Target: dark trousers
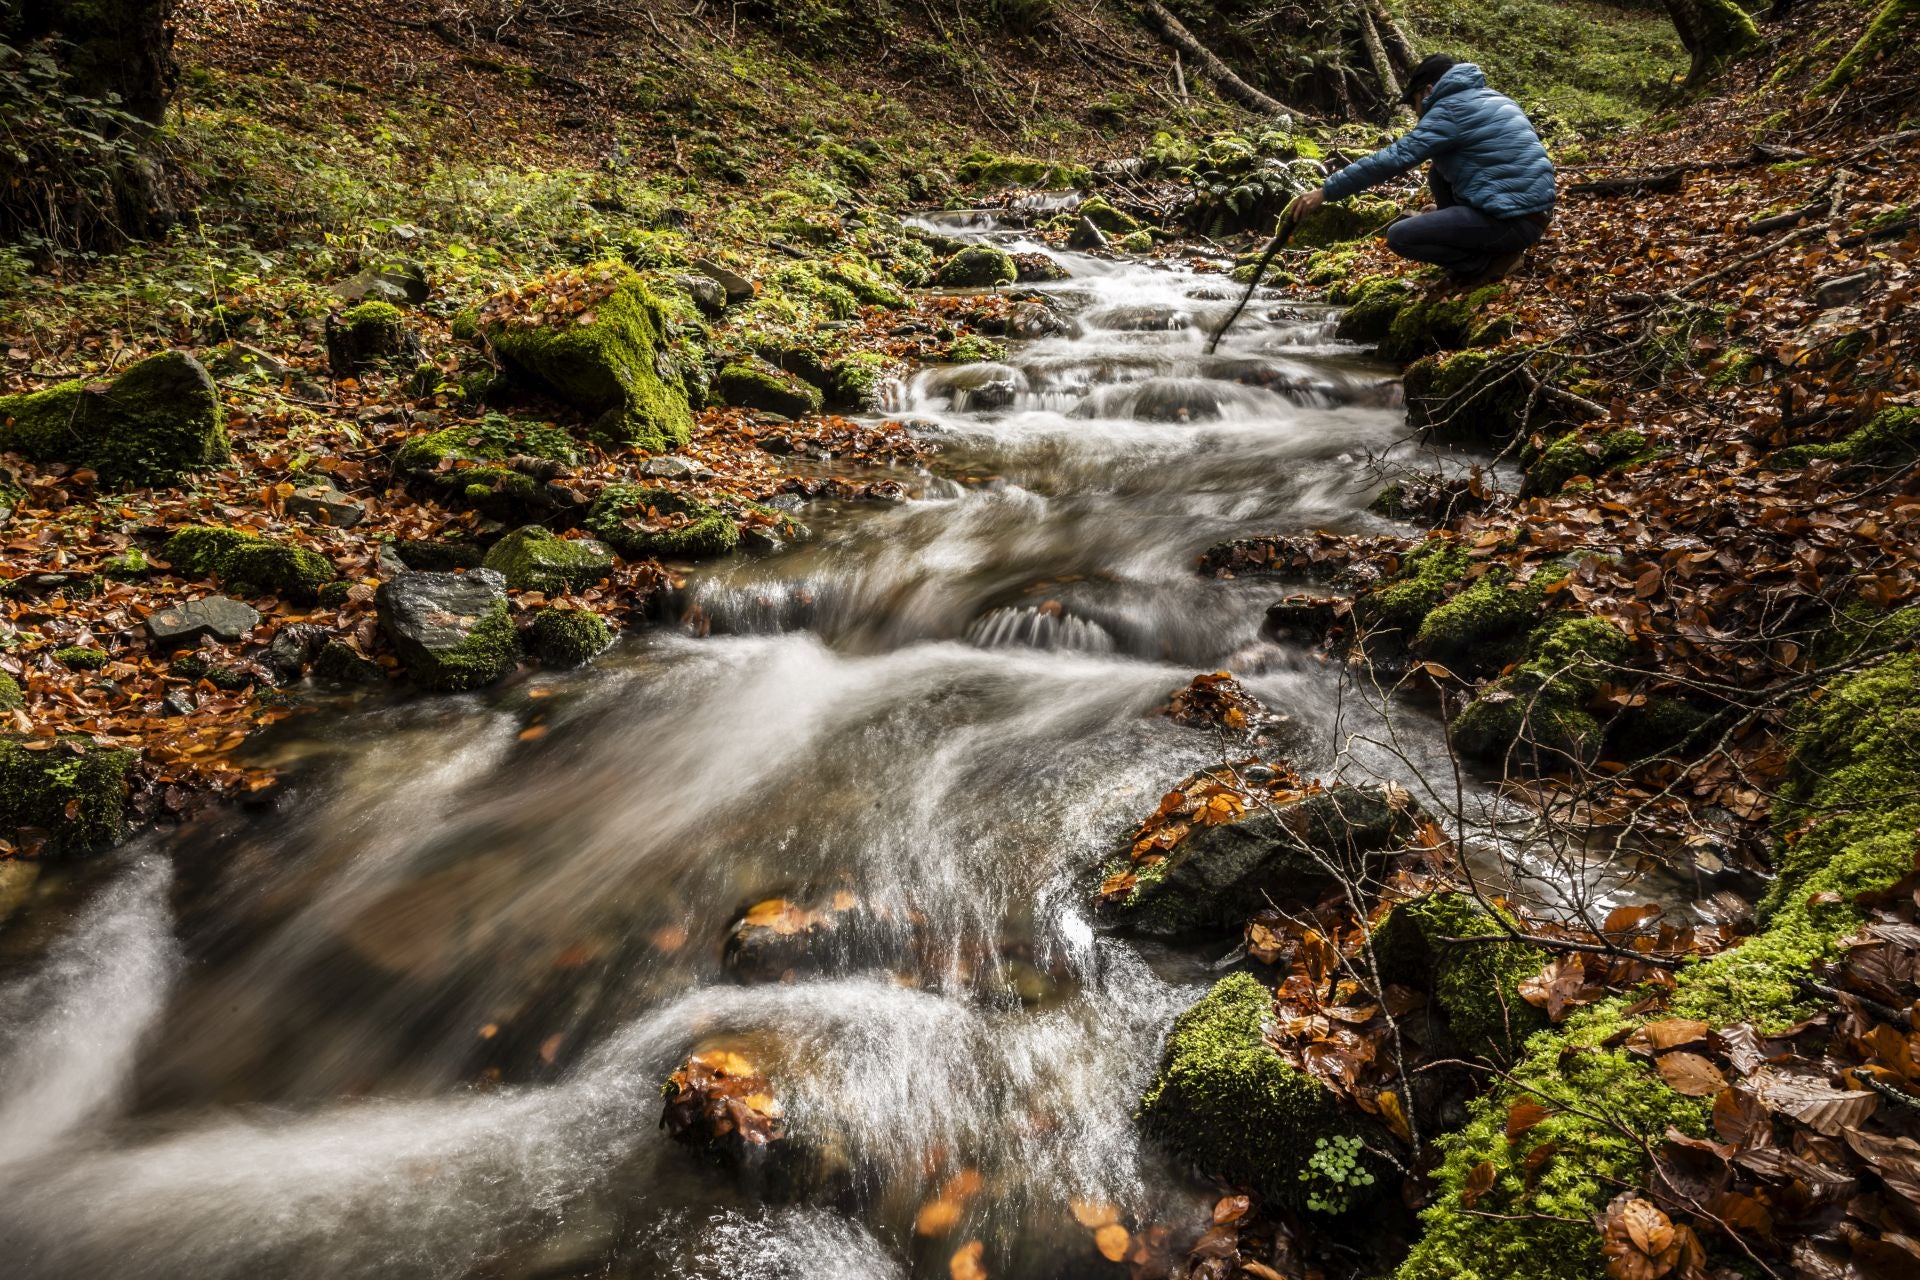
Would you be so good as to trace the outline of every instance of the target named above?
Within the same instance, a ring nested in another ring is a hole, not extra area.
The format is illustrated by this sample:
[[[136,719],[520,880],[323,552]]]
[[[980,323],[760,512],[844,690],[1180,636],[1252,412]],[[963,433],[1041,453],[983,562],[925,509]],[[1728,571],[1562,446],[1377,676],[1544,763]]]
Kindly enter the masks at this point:
[[[1545,219],[1524,217],[1498,219],[1456,202],[1449,185],[1438,173],[1430,171],[1429,182],[1436,206],[1435,211],[1394,222],[1386,231],[1389,247],[1402,257],[1441,267],[1454,276],[1469,277],[1485,271],[1496,257],[1524,250],[1541,238],[1545,231]]]

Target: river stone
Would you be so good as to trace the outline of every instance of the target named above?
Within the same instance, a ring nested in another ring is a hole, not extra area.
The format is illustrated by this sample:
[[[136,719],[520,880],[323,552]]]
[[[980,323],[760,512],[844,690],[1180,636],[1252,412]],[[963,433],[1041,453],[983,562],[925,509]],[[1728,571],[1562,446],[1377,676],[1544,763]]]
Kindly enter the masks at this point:
[[[1171,937],[1239,929],[1248,917],[1269,903],[1312,902],[1336,883],[1336,873],[1349,877],[1373,873],[1413,835],[1420,813],[1403,791],[1398,791],[1399,808],[1391,803],[1386,787],[1340,787],[1273,808],[1252,808],[1238,821],[1193,829],[1150,874],[1141,872],[1137,887],[1126,898],[1098,904],[1097,912],[1106,923],[1137,933]],[[1123,842],[1103,869],[1104,875],[1131,869],[1131,840]]]
[[[997,246],[983,243],[968,246],[941,265],[936,276],[936,283],[942,286],[968,288],[989,287],[1012,284],[1018,280],[1018,267],[1010,254]]]
[[[474,689],[493,682],[513,668],[518,648],[505,597],[506,579],[496,571],[483,568],[461,573],[405,572],[382,584],[375,595],[379,621],[413,680],[434,690]]]
[[[507,585],[517,590],[537,590],[550,594],[585,587],[606,576],[614,566],[614,552],[604,543],[591,538],[565,539],[539,525],[527,525],[506,535],[487,552],[484,566],[504,576]]]
[[[679,479],[690,480],[710,478],[716,474],[711,468],[684,456],[668,454],[643,459],[634,469],[640,476],[650,479]]]
[[[284,502],[288,514],[305,517],[315,523],[342,529],[350,529],[361,523],[366,514],[364,506],[326,483],[317,483],[298,487]]]
[[[331,635],[325,627],[311,623],[287,623],[277,630],[268,646],[264,661],[282,683],[288,683],[298,679]]]
[[[260,622],[260,614],[248,604],[223,596],[206,597],[157,611],[145,620],[149,635],[162,646],[170,648],[194,642],[208,635],[225,642],[237,641]]]
[[[691,264],[697,272],[720,285],[724,291],[726,303],[734,303],[745,301],[753,297],[754,292],[752,284],[739,274],[706,258],[698,258]]]
[[[746,910],[730,929],[723,952],[723,964],[735,980],[752,984],[777,982],[804,975],[896,966],[906,962],[913,942],[913,926],[877,910],[850,892],[839,891],[815,902],[769,899]]]
[[[675,283],[687,293],[698,309],[708,316],[717,316],[724,312],[730,300],[729,291],[716,279],[708,275],[688,273],[675,277]]]

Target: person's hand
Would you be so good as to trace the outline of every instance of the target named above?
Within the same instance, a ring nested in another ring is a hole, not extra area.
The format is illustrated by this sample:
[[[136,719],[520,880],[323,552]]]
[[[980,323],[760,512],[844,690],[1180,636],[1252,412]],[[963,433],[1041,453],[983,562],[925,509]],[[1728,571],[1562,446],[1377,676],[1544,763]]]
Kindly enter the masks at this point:
[[[1298,223],[1318,209],[1325,203],[1324,189],[1315,189],[1297,196],[1289,207],[1289,223]]]

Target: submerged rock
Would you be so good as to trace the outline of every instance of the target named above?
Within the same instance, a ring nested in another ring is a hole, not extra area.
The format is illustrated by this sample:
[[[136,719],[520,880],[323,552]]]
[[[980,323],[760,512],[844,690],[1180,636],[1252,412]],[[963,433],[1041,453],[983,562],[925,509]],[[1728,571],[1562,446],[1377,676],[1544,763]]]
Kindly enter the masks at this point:
[[[1414,835],[1420,813],[1405,790],[1386,786],[1338,787],[1323,791],[1282,790],[1263,796],[1246,781],[1239,787],[1190,781],[1168,796],[1153,819],[1109,858],[1095,910],[1105,923],[1139,933],[1168,936],[1232,930],[1268,902],[1316,899],[1342,879],[1372,875]]]
[[[664,1083],[660,1092],[665,1100],[660,1124],[675,1141],[700,1149],[721,1163],[745,1172],[768,1173],[771,1165],[787,1155],[788,1123],[768,1077],[741,1053],[726,1048],[712,1048],[692,1054]]]
[[[855,894],[842,890],[810,905],[779,897],[758,903],[743,913],[730,929],[723,955],[723,964],[737,980],[748,983],[781,982],[797,975],[896,965],[905,960],[913,942],[913,925],[879,912]]]
[[[69,381],[40,391],[0,397],[0,452],[14,452],[35,461],[61,461],[92,468],[108,484],[161,484],[227,460],[230,454],[221,405],[212,378],[196,360],[182,352],[167,352],[139,362],[109,382]]]
[[[408,571],[380,586],[375,598],[380,622],[411,678],[426,688],[446,691],[472,689],[492,683],[514,667],[519,647],[505,598],[505,579],[495,571],[483,568],[460,574]]]
[[[1277,1204],[1299,1207],[1315,1193],[1309,1163],[1319,1146],[1338,1137],[1361,1139],[1362,1147],[1386,1145],[1361,1118],[1343,1111],[1333,1091],[1286,1061],[1265,1042],[1264,1031],[1272,1010],[1272,992],[1248,973],[1235,973],[1217,983],[1207,995],[1173,1022],[1157,1075],[1142,1098],[1139,1113],[1144,1129],[1207,1173],[1250,1188]],[[1387,1169],[1371,1155],[1358,1157],[1374,1174],[1370,1186],[1384,1185]]]

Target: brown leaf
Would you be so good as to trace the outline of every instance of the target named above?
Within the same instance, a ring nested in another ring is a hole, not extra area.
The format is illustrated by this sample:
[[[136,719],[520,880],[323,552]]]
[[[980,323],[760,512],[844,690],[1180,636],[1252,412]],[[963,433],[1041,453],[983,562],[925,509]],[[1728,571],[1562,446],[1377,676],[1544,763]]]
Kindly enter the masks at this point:
[[[1508,1112],[1505,1130],[1505,1136],[1508,1142],[1513,1142],[1551,1114],[1550,1109],[1531,1098],[1522,1098],[1513,1103]]]
[[[950,1280],[988,1280],[988,1274],[983,1264],[984,1244],[977,1239],[966,1243],[950,1257],[949,1266]]]
[[[1705,1097],[1718,1094],[1728,1086],[1725,1077],[1713,1063],[1701,1055],[1688,1052],[1672,1052],[1657,1059],[1656,1067],[1665,1082],[1677,1092],[1689,1097]]]
[[[1496,1170],[1491,1161],[1482,1161],[1470,1171],[1462,1189],[1461,1200],[1463,1207],[1471,1209],[1475,1207],[1480,1199],[1493,1187],[1496,1177]]]
[[[1102,1256],[1112,1262],[1119,1262],[1125,1257],[1131,1241],[1130,1232],[1123,1226],[1116,1223],[1098,1228],[1094,1234],[1095,1246]]]
[[[1754,1091],[1770,1110],[1790,1116],[1822,1136],[1837,1137],[1848,1127],[1860,1124],[1877,1110],[1880,1100],[1875,1093],[1847,1091],[1835,1088],[1823,1080],[1769,1069],[1754,1073],[1749,1079]]]
[[[1687,1019],[1665,1019],[1643,1024],[1627,1039],[1627,1048],[1632,1051],[1649,1055],[1661,1054],[1679,1047],[1705,1040],[1710,1032],[1706,1023]]]
[[[1712,1115],[1715,1131],[1726,1144],[1738,1150],[1772,1145],[1772,1122],[1766,1108],[1757,1097],[1746,1089],[1735,1086],[1727,1089],[1715,1098]]]
[[[1221,1198],[1216,1203],[1212,1212],[1212,1223],[1217,1224],[1233,1222],[1245,1216],[1250,1208],[1250,1198],[1245,1195],[1234,1195]]]

